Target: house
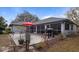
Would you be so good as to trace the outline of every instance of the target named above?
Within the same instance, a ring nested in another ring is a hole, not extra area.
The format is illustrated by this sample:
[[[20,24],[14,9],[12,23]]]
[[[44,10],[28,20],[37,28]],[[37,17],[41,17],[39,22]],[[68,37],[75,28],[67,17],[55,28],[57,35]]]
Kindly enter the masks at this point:
[[[33,23],[33,24],[30,28],[30,32],[33,33],[37,33],[37,34],[41,33],[45,33],[46,29],[49,27],[53,28],[54,31],[58,34],[62,33],[64,35],[68,35],[72,33],[76,33],[77,31],[77,29],[78,25],[72,21],[66,18],[61,18],[51,17],[49,18],[48,18],[41,20],[38,21]],[[18,25],[22,26],[22,22],[18,22],[20,23],[12,23],[12,25],[15,25],[20,26]]]

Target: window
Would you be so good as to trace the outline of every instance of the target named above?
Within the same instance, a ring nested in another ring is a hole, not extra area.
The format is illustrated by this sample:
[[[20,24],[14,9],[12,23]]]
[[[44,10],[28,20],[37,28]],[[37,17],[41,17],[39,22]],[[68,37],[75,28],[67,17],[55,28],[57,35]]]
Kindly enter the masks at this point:
[[[65,23],[65,30],[69,30],[69,24],[67,23]]]
[[[71,30],[73,30],[73,23],[71,26]]]

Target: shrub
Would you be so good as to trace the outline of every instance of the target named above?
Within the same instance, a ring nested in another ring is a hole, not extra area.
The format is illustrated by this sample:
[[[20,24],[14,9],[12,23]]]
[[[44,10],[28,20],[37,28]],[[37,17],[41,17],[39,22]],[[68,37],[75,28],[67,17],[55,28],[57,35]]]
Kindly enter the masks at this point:
[[[11,29],[9,28],[7,28],[1,32],[4,34],[8,34],[11,33]]]
[[[64,40],[65,38],[66,37],[62,34],[60,34],[56,37],[60,40]]]
[[[42,43],[39,43],[34,46],[36,50],[37,49],[38,51],[42,51],[46,49],[46,44],[44,42],[40,42]]]
[[[6,28],[8,29],[5,29],[6,33],[11,33],[11,29],[10,28]]]

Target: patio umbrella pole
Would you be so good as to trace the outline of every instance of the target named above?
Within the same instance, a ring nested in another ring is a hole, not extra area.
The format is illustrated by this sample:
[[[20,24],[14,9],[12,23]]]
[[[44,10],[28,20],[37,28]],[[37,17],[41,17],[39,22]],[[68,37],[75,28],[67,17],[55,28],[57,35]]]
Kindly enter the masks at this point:
[[[29,44],[30,36],[28,31],[28,27],[26,27],[26,35],[25,33],[26,41],[26,52],[29,52]]]
[[[25,36],[26,40],[25,44],[26,42],[26,51],[29,52],[29,48],[30,38],[30,34],[29,29],[30,31],[29,26],[32,26],[32,22],[27,21],[25,20],[30,20],[25,18],[24,20],[26,21],[22,23],[24,24],[21,25],[26,26]]]

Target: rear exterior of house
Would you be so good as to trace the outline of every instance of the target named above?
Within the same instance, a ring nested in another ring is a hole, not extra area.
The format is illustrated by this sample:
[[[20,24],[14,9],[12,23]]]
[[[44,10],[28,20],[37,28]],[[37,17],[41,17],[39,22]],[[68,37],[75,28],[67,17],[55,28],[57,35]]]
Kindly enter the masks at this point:
[[[45,33],[46,29],[49,27],[51,27],[55,32],[55,34],[59,34],[62,33],[64,35],[68,35],[72,33],[76,33],[77,31],[77,25],[68,19],[64,18],[59,18],[52,17],[42,20],[39,21],[34,23],[33,26],[30,27],[30,32],[35,33]]]
[[[50,27],[54,30],[56,34],[58,34],[62,33],[64,35],[68,35],[72,33],[76,33],[77,31],[77,25],[68,19],[64,18],[61,18],[51,17],[49,18],[48,18],[41,20],[38,21],[33,23],[33,25],[31,26],[29,31],[32,33],[37,33],[37,34],[41,33],[41,34],[45,33],[47,28]],[[22,26],[22,22],[18,23],[13,23],[14,26],[13,26],[15,30],[15,25],[20,26]]]

